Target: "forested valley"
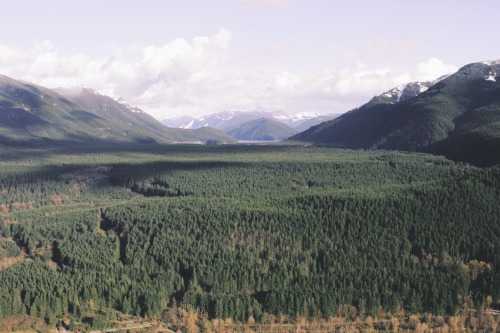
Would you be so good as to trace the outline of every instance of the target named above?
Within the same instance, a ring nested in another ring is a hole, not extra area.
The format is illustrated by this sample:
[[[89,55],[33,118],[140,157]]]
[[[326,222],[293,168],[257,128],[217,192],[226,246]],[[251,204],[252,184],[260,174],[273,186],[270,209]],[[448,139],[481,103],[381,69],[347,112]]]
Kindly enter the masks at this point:
[[[0,149],[0,321],[25,316],[42,321],[44,326],[84,331],[108,328],[126,315],[166,324],[183,317],[170,329],[188,331],[223,331],[220,322],[240,323],[251,332],[253,325],[284,325],[344,318],[347,323],[363,320],[363,330],[393,330],[426,328],[444,332],[458,323],[449,318],[468,318],[459,323],[464,330],[495,329],[499,326],[500,288],[500,166],[481,168],[426,154],[382,151],[356,151],[292,145],[238,145],[216,146],[178,145],[105,145],[92,147],[41,149]]]

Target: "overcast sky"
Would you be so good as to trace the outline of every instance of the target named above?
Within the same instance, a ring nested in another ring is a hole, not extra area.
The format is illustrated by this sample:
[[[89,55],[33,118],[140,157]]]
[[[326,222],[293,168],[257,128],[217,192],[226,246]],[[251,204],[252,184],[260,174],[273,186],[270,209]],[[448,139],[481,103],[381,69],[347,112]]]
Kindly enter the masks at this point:
[[[53,88],[83,85],[115,98],[122,97],[159,119],[172,118],[187,114],[195,116],[227,110],[281,110],[287,113],[307,112],[340,113],[363,104],[374,96],[405,82],[430,80],[455,70],[468,63],[500,58],[500,44],[497,39],[500,8],[500,0],[422,0],[418,1],[394,0],[137,0],[44,0],[3,1],[1,8],[0,33],[0,74]]]

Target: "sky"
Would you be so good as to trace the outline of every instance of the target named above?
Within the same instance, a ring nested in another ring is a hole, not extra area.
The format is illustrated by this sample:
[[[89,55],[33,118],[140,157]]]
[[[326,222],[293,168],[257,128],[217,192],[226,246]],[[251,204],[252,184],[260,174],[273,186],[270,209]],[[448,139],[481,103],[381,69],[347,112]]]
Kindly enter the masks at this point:
[[[15,0],[2,3],[0,26],[0,74],[51,88],[85,86],[115,98],[122,97],[160,120],[189,115],[196,117],[222,111],[280,111],[290,114],[305,112],[325,114],[341,113],[364,104],[372,97],[406,82],[431,80],[455,71],[468,63],[500,59],[500,45],[496,38],[500,0],[422,0],[418,1],[374,0],[132,0]]]

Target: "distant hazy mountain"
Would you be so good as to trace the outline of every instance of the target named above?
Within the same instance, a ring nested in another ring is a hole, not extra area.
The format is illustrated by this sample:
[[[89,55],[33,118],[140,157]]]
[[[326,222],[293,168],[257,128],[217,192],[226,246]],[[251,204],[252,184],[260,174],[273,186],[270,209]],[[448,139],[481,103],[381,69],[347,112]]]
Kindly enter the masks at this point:
[[[235,140],[220,132],[181,131],[167,128],[150,116],[143,112],[138,108],[118,102],[109,97],[101,95],[88,88],[77,88],[53,90],[16,80],[0,75],[0,144],[17,145],[40,146],[82,143],[115,142],[158,143],[206,141],[213,142],[232,142]]]
[[[232,111],[225,111],[207,115],[196,119],[192,119],[189,121],[179,126],[180,128],[191,129],[199,128],[204,127],[208,127],[215,128],[220,130],[225,131],[246,122],[260,118],[264,117],[269,116],[269,112],[262,112],[256,111],[252,112]]]
[[[319,119],[331,119],[335,118],[335,115],[326,115],[318,113],[310,112],[302,112],[295,114],[285,114],[281,112],[271,112],[272,118],[293,128],[296,129],[302,128],[308,124],[317,124],[321,122]],[[310,127],[309,125],[306,129]]]
[[[211,127],[227,132],[249,121],[256,120],[262,118],[272,119],[300,131],[307,129],[312,126],[334,118],[339,115],[324,115],[317,113],[311,113],[305,112],[292,115],[289,115],[279,111],[270,112],[258,111],[224,111],[200,117],[196,119],[190,118],[184,120],[180,118],[176,119],[166,119],[161,122],[168,126],[189,129],[204,127]]]
[[[299,140],[327,144],[338,147],[372,149],[392,149],[430,152],[444,155],[452,159],[466,161],[480,165],[489,165],[500,163],[500,93],[500,61],[469,64],[457,72],[430,85],[426,83],[414,83],[394,89],[374,98],[370,102],[335,119],[313,127],[291,138],[291,140]]]
[[[283,140],[297,133],[297,131],[289,126],[288,126],[273,119],[261,118],[260,119],[252,120],[242,124],[233,129],[227,131],[228,134],[240,140],[269,141],[276,141]]]

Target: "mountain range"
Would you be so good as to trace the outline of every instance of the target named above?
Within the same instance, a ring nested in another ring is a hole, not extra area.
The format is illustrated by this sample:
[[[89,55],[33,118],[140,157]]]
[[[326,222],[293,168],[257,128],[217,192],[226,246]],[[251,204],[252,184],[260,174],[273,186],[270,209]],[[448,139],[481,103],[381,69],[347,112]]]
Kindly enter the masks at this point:
[[[303,112],[291,115],[278,111],[267,112],[265,111],[224,111],[203,116],[198,118],[186,117],[171,119],[165,119],[161,122],[167,126],[188,129],[196,129],[204,127],[211,127],[222,131],[241,140],[267,140],[275,141],[284,139],[292,135],[307,129],[322,122],[333,119],[339,115],[337,114],[324,115],[317,113],[307,112]],[[254,129],[249,131],[250,127]]]
[[[487,61],[466,65],[453,74],[428,82],[414,82],[399,86],[373,98],[365,104],[342,115],[322,115],[305,113],[290,116],[280,112],[248,112],[236,111],[216,113],[196,119],[190,118],[178,119],[176,125],[181,128],[170,128],[163,124],[173,124],[174,120],[166,120],[161,123],[137,107],[121,99],[116,100],[85,87],[50,89],[0,75],[0,144],[37,147],[69,144],[96,143],[174,143],[178,142],[215,143],[231,143],[240,140],[283,140],[302,141],[342,148],[357,149],[381,149],[425,152],[442,155],[455,160],[485,166],[500,163],[500,61]]]
[[[102,143],[106,142],[121,143],[171,143],[178,142],[219,143],[235,142],[234,139],[219,131],[211,129],[189,130],[168,128],[138,108],[122,100],[118,101],[100,94],[89,88],[62,88],[53,90],[0,75],[0,143],[9,145],[34,146],[32,147],[84,143]]]
[[[383,149],[427,152],[443,155],[451,159],[469,162],[477,165],[486,166],[500,163],[500,81],[500,61],[489,61],[466,65],[455,73],[432,82],[420,83],[411,83],[391,90],[374,98],[367,103],[334,119],[315,126],[290,138],[290,140],[303,141],[343,148],[362,149]]]

